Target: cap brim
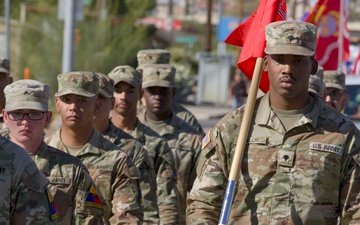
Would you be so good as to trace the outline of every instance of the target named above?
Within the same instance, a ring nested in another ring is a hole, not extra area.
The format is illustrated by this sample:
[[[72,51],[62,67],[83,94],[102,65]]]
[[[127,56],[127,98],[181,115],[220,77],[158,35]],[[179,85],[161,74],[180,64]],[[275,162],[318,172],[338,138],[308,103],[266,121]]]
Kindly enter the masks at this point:
[[[16,101],[16,102],[8,104],[8,103],[6,104],[5,109],[7,112],[22,109],[37,110],[42,111],[46,111],[48,110],[48,106],[40,102],[28,101]]]
[[[139,87],[140,85],[141,84],[137,82],[132,79],[125,79],[121,78],[115,79],[113,77],[114,83],[114,85],[118,84],[120,82],[124,82],[129,84],[134,87]]]
[[[345,88],[339,84],[329,83],[325,83],[326,88],[337,88],[335,89],[345,90]]]
[[[112,95],[111,95],[105,91],[101,89],[99,89],[99,94],[100,94],[106,97],[106,98],[110,98],[114,96]]]
[[[9,74],[10,72],[10,71],[4,68],[0,67],[0,72]]]
[[[265,51],[265,53],[269,55],[274,54],[286,54],[297,55],[310,56],[314,56],[315,52],[315,51],[310,50],[307,48],[301,46],[289,45],[281,45],[283,46],[270,47],[266,47],[264,51]]]
[[[69,94],[73,94],[86,97],[94,97],[96,94],[84,91],[81,89],[69,88],[69,89],[55,93],[55,97],[58,97],[63,96]]]
[[[167,81],[153,81],[151,82],[143,82],[142,85],[143,88],[152,87],[166,87],[171,88],[175,86],[171,85],[171,83]]]

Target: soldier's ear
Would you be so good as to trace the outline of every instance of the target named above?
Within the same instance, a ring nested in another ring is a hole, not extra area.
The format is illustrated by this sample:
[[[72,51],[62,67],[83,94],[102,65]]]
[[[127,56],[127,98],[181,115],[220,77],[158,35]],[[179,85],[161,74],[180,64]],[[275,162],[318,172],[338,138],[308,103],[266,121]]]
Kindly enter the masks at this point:
[[[265,55],[263,59],[263,70],[267,72],[268,70],[268,57],[270,56],[266,55]]]
[[[311,58],[312,60],[312,67],[311,74],[314,75],[317,73],[318,68],[318,64],[317,60],[313,57]]]

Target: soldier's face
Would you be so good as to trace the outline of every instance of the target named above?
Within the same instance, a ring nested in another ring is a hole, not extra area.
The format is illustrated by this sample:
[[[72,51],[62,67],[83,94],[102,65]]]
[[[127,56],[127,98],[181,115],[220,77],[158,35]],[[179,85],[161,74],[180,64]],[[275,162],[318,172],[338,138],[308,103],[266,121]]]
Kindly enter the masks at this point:
[[[8,126],[10,133],[11,140],[19,145],[24,146],[34,143],[38,145],[43,138],[43,131],[46,124],[48,124],[51,118],[52,114],[51,112],[46,112],[34,110],[24,109],[16,110],[9,112],[3,111],[3,116],[5,124]],[[36,117],[36,119],[29,118],[29,113],[33,113],[30,116]],[[18,116],[12,116],[16,114]],[[19,118],[24,117],[21,119]]]
[[[98,99],[101,103],[101,108],[100,108],[95,112],[94,121],[101,122],[101,121],[105,121],[109,119],[109,114],[112,108],[113,108],[114,102],[114,97],[109,98],[104,96],[101,94],[99,94],[98,97]]]
[[[172,107],[172,99],[176,91],[172,88],[164,87],[149,87],[143,89],[143,96],[145,100],[146,103],[147,113],[146,115],[150,116],[151,119],[158,120],[163,120],[167,119],[171,115]]]
[[[85,97],[78,95],[73,94],[69,94],[56,98],[56,107],[61,117],[62,121],[62,126],[77,128],[82,128],[86,127],[87,128],[92,127],[92,122],[95,112],[101,105],[99,101],[97,96],[93,97]]]
[[[266,55],[264,59],[264,70],[268,72],[269,77],[271,94],[278,97],[283,99],[294,100],[298,98],[302,98],[307,95],[308,89],[309,76],[316,73],[317,66],[317,62],[312,58],[308,56],[279,54],[277,55]]]
[[[11,80],[9,74],[1,72],[0,73],[0,103],[1,109],[4,108],[5,102],[5,98],[3,90],[4,90],[5,86],[11,83]]]
[[[122,115],[123,117],[130,116],[136,116],[136,112],[138,100],[140,99],[140,88],[138,87],[134,87],[131,85],[125,82],[120,82],[115,85],[114,93],[115,101],[115,103],[113,109],[113,113],[116,113]]]
[[[325,101],[329,106],[333,108],[339,112],[342,112],[346,103],[348,99],[348,95],[342,90],[335,88],[326,88],[325,92]]]

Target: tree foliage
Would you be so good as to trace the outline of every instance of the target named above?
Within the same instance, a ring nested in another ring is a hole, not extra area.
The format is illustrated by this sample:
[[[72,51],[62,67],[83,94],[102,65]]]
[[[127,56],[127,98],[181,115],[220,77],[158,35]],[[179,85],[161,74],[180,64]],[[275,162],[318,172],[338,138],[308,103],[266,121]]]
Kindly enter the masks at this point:
[[[120,0],[106,1],[106,18],[100,16],[101,0],[92,0],[84,8],[84,20],[75,22],[75,37],[73,70],[92,71],[101,72],[107,74],[115,66],[124,64],[131,65],[136,67],[136,55],[138,50],[142,49],[149,38],[154,33],[154,29],[150,27],[140,26],[136,26],[136,21],[144,16],[155,7],[155,0],[146,1],[138,0]],[[27,66],[31,71],[31,78],[41,81],[50,85],[52,94],[57,91],[57,83],[56,76],[61,73],[62,63],[63,33],[64,21],[58,20],[57,15],[58,0],[52,0],[24,1],[15,0],[11,0],[11,16],[13,20],[18,21],[20,14],[20,4],[24,3],[28,6],[36,6],[31,10],[26,10],[26,19],[25,23],[21,23],[17,22],[12,24],[11,47],[11,58],[13,71],[16,71],[15,80],[22,77],[22,72]],[[0,4],[0,9],[4,6]]]

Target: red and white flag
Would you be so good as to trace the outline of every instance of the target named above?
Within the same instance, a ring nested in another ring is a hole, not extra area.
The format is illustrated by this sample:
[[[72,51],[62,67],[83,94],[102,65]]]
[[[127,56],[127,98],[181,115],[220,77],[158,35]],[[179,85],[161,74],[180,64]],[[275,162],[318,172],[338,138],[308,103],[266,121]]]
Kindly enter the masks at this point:
[[[277,21],[286,20],[286,0],[260,0],[257,10],[245,21],[229,35],[225,41],[225,43],[241,47],[242,48],[238,62],[238,68],[250,79],[252,78],[257,58],[263,58],[265,55],[264,49],[266,45],[265,34],[265,28],[269,23]],[[269,90],[269,81],[267,72],[262,71],[262,74],[259,86],[261,90],[265,93]]]
[[[353,64],[354,66],[351,72],[351,74],[360,74],[360,47],[359,49],[359,53],[356,59]]]
[[[319,65],[323,66],[324,70],[334,70],[338,69],[339,59],[339,47],[341,47],[342,56],[341,58],[344,63],[349,57],[349,33],[347,28],[348,6],[348,0],[318,0],[318,1],[309,14],[304,19],[304,21],[312,23],[318,27],[318,40],[316,50],[315,57],[318,61]],[[341,10],[341,1],[343,1],[343,6]]]

